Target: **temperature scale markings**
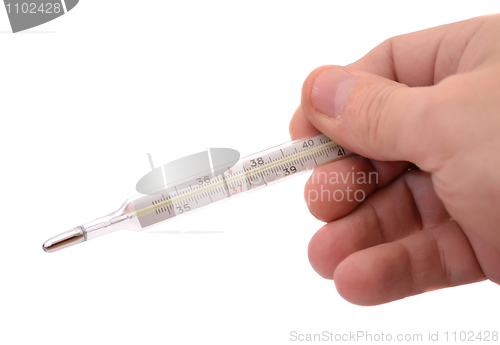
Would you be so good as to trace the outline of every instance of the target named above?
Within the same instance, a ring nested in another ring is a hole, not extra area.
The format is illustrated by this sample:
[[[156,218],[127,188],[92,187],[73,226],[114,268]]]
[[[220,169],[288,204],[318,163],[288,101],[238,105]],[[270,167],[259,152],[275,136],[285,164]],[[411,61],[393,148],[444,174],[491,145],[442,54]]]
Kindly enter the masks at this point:
[[[298,159],[306,157],[312,157],[317,165],[317,162],[314,155],[328,147],[333,146],[339,146],[331,141],[300,152],[295,148],[296,154],[290,156],[293,158],[286,157],[267,164],[248,170],[243,167],[243,172],[235,174],[227,178],[222,177],[222,181],[217,181],[201,187],[197,189],[180,194],[174,197],[169,198],[152,206],[146,207],[139,210],[135,211],[135,216],[140,216],[156,210],[160,207],[169,206],[183,200],[188,200],[194,196],[202,193],[206,191],[211,191],[222,186],[224,186],[227,192],[229,192],[226,179],[230,182],[237,180],[243,177],[248,180],[251,186],[250,178],[260,175],[263,177],[263,172],[264,172],[276,167],[285,166],[291,162],[296,162]],[[178,193],[176,186],[173,187]],[[264,178],[264,182],[267,186],[267,183]],[[228,197],[232,196],[228,193]]]

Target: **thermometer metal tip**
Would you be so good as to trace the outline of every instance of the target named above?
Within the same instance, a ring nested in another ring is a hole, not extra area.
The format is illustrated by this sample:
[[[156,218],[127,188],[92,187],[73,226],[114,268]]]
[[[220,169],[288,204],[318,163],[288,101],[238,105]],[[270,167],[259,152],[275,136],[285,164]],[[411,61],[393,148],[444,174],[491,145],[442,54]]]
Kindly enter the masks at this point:
[[[49,253],[54,252],[59,250],[76,244],[81,243],[86,241],[86,231],[81,227],[77,227],[53,237],[46,241],[43,245],[43,250]]]

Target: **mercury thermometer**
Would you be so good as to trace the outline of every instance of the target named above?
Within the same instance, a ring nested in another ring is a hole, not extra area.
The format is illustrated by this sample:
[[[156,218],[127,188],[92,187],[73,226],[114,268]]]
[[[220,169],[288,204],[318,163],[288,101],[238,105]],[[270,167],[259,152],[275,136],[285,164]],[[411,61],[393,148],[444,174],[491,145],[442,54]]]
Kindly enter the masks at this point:
[[[130,230],[139,231],[182,215],[188,215],[194,210],[274,184],[313,169],[319,165],[336,161],[354,154],[335,143],[323,134],[317,136],[285,143],[254,154],[189,176],[151,191],[146,194],[140,194],[128,199],[118,210],[108,215],[74,228],[47,240],[43,245],[44,252],[52,252],[105,235],[118,230]]]

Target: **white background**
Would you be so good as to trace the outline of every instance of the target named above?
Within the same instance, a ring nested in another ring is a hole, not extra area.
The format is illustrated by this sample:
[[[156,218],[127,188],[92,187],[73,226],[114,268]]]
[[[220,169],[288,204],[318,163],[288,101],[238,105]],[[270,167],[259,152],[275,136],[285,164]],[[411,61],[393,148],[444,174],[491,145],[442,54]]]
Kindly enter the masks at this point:
[[[333,282],[320,278],[310,267],[307,256],[308,240],[322,224],[310,215],[301,195],[306,175],[272,187],[152,228],[175,233],[119,232],[49,255],[40,248],[45,239],[115,210],[128,197],[134,195],[135,182],[150,169],[146,153],[151,152],[157,165],[211,147],[233,147],[245,155],[289,140],[288,123],[300,100],[301,84],[311,70],[323,64],[345,64],[355,61],[387,37],[500,11],[499,1],[458,2],[454,1],[363,1],[165,1],[83,0],[72,11],[60,18],[26,32],[11,34],[6,12],[0,8],[0,124],[1,157],[0,344],[289,344],[291,331],[302,333],[365,331],[381,334],[444,332],[499,330],[497,314],[500,303],[500,288],[491,281],[437,291],[374,307],[359,307],[346,302],[337,294]],[[221,232],[208,234],[177,233],[188,230]]]

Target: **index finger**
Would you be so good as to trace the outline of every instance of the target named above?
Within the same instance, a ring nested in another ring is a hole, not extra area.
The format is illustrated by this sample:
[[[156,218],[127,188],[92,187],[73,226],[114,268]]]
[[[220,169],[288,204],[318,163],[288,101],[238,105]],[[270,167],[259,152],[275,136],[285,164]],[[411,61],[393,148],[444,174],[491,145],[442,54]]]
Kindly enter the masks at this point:
[[[463,59],[465,50],[471,39],[478,31],[488,16],[483,16],[459,22],[435,27],[420,31],[393,37],[380,44],[359,60],[345,67],[346,70],[360,70],[378,75],[407,85],[411,87],[434,85],[449,75],[456,74]]]

